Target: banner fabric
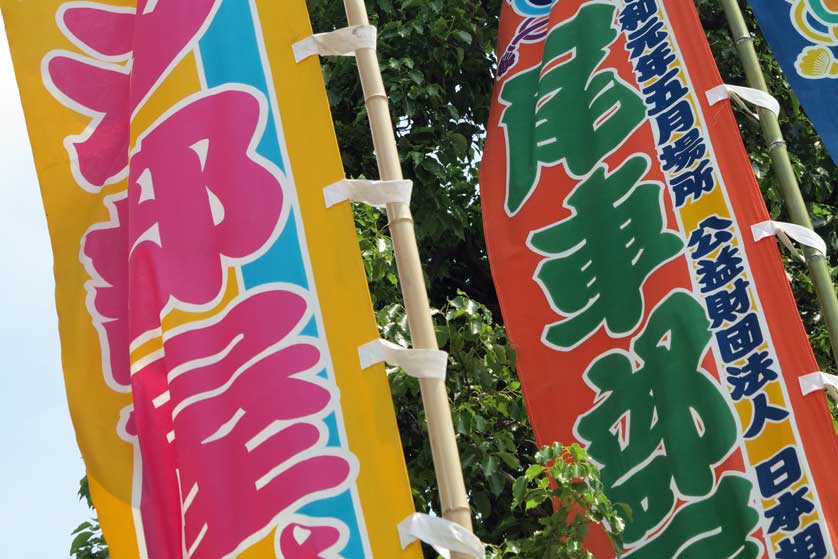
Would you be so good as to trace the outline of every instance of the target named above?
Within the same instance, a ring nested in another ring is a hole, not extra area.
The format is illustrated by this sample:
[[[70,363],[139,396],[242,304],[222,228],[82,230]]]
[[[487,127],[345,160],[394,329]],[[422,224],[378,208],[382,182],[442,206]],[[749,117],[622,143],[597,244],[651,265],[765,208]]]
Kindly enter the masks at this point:
[[[498,74],[481,175],[481,191],[489,255],[505,321],[518,357],[518,370],[539,444],[580,442],[600,468],[609,498],[630,507],[632,516],[625,533],[627,557],[637,559],[735,557],[739,559],[833,558],[838,490],[833,478],[838,448],[824,395],[803,396],[797,378],[817,370],[774,240],[755,241],[750,226],[770,220],[728,103],[709,105],[705,92],[722,84],[693,3],[680,0],[505,0],[501,21]],[[597,558],[615,556],[601,531],[588,542]]]
[[[838,0],[787,0],[780,2],[769,0],[749,0],[758,23],[790,85],[824,143],[833,160],[838,162],[838,114],[834,111],[831,101],[838,93],[838,62],[835,57],[838,47]]]
[[[349,204],[326,209],[322,188],[344,177],[319,65],[315,58],[296,65],[291,45],[311,34],[305,0],[114,0],[105,3],[1,0],[53,243],[64,372],[70,407],[98,515],[113,559],[194,557],[198,558],[421,557],[418,543],[402,552],[396,525],[414,511],[384,367],[361,371],[356,348],[378,337]]]

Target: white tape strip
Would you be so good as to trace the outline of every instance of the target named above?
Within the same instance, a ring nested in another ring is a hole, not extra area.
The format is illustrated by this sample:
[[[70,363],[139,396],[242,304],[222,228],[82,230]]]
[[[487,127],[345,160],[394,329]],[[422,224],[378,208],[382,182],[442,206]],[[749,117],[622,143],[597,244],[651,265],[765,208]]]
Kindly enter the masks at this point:
[[[807,246],[816,250],[825,256],[827,251],[827,246],[824,240],[815,232],[805,227],[789,223],[773,221],[767,221],[751,225],[752,233],[755,241],[759,241],[767,237],[777,236],[786,247],[788,249],[801,260],[805,263],[805,257],[798,252],[790,240],[793,239],[803,245]]]
[[[815,372],[799,378],[800,387],[803,395],[805,396],[817,391],[823,390],[827,390],[834,399],[838,400],[838,377],[821,372]]]
[[[324,56],[352,56],[357,50],[367,48],[376,48],[377,34],[376,27],[369,25],[359,25],[338,29],[331,32],[312,35],[296,43],[292,47],[296,62],[300,62],[309,57],[317,55]]]
[[[457,524],[441,518],[419,513],[414,513],[399,524],[398,529],[401,544],[403,549],[417,540],[432,546],[443,558],[450,559],[450,551],[466,554],[477,559],[485,559],[485,549],[483,543],[472,533]]]
[[[771,95],[763,91],[747,87],[723,84],[707,91],[706,93],[708,101],[711,106],[725,99],[731,99],[738,103],[740,106],[757,118],[759,117],[753,113],[743,104],[743,100],[748,102],[756,106],[769,110],[779,117],[780,109],[779,102]]]
[[[446,376],[448,354],[440,350],[418,349],[407,349],[388,341],[380,339],[368,343],[359,347],[358,352],[362,370],[366,369],[373,365],[384,362],[403,369],[409,375],[416,378],[427,378],[444,380]]]
[[[412,181],[407,180],[389,181],[352,180],[344,179],[328,186],[324,190],[325,207],[330,208],[339,203],[349,200],[370,205],[375,207],[382,208],[391,203],[410,203],[412,191]]]

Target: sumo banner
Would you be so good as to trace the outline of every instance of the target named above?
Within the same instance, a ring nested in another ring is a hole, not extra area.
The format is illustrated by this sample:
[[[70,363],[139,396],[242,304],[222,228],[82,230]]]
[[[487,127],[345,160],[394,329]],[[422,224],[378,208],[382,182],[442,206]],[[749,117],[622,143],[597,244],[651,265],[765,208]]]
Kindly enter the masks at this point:
[[[833,160],[838,162],[838,118],[831,101],[838,92],[838,17],[838,0],[784,0],[780,2],[769,0],[748,0],[753,12],[785,76],[824,143]]]
[[[349,205],[326,208],[322,189],[344,177],[319,65],[315,58],[296,64],[291,45],[312,34],[304,0],[158,0],[83,2],[1,0],[53,243],[64,372],[70,408],[102,527],[114,559],[375,557],[421,557],[418,543],[402,552],[396,525],[414,511],[384,368],[359,369],[358,347],[378,338]]]
[[[632,510],[625,533],[626,557],[633,559],[699,558],[778,559],[834,557],[838,488],[833,479],[838,447],[823,393],[803,394],[798,378],[818,370],[795,305],[775,240],[759,235],[769,218],[727,99],[711,104],[708,94],[722,85],[693,3],[681,0],[505,0],[501,21],[498,74],[480,180],[489,255],[506,325],[518,356],[518,370],[539,444],[580,442],[599,467],[608,497]],[[589,545],[597,558],[615,556],[604,534],[592,534]]]

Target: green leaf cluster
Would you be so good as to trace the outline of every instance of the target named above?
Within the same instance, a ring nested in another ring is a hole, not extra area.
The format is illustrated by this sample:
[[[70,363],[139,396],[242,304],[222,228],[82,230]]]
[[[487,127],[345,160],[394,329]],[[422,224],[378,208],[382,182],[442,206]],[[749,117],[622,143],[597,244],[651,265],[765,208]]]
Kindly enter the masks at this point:
[[[521,393],[520,384],[514,372],[514,356],[504,329],[495,322],[488,308],[459,292],[440,309],[434,312],[435,330],[440,347],[449,352],[448,383],[454,423],[478,534],[485,542],[525,537],[538,527],[536,516],[514,508],[511,487],[515,479],[524,473],[537,451]],[[438,512],[438,495],[418,381],[405,375],[391,375],[391,388],[417,510]],[[404,310],[400,304],[390,304],[377,313],[383,336],[405,345],[410,342]]]
[[[492,546],[489,553],[490,559],[524,558],[541,559],[594,559],[593,555],[582,546],[592,524],[603,525],[615,549],[620,553],[623,548],[624,517],[630,519],[631,510],[626,506],[615,506],[605,494],[598,468],[591,462],[585,450],[577,444],[566,446],[555,443],[543,448],[536,456],[536,463],[530,466],[513,484],[513,505],[527,510],[546,509],[539,521],[541,529],[523,540],[507,542],[501,546]]]
[[[73,539],[71,543],[70,554],[70,559],[110,559],[110,557],[106,543],[99,524],[98,519],[94,518],[79,525],[72,533]],[[85,502],[89,508],[93,509],[93,504],[91,498],[87,476],[81,479],[78,494],[79,499]]]

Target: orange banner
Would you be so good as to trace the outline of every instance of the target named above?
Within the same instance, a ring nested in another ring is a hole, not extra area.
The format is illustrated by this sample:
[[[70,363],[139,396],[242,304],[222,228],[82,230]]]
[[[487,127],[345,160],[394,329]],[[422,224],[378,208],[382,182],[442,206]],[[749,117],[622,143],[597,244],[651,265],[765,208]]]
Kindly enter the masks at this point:
[[[722,84],[693,4],[679,0],[631,0],[619,3],[596,1],[510,0],[504,4],[500,33],[499,70],[481,177],[486,236],[505,321],[518,355],[518,369],[539,443],[579,441],[598,465],[611,500],[629,505],[633,514],[625,533],[628,558],[641,559],[680,557],[833,558],[838,489],[830,476],[838,450],[825,400],[821,394],[803,395],[798,379],[817,370],[773,239],[756,240],[751,226],[770,220],[728,103],[709,105],[706,92]],[[614,556],[601,533],[589,542],[597,557]]]

